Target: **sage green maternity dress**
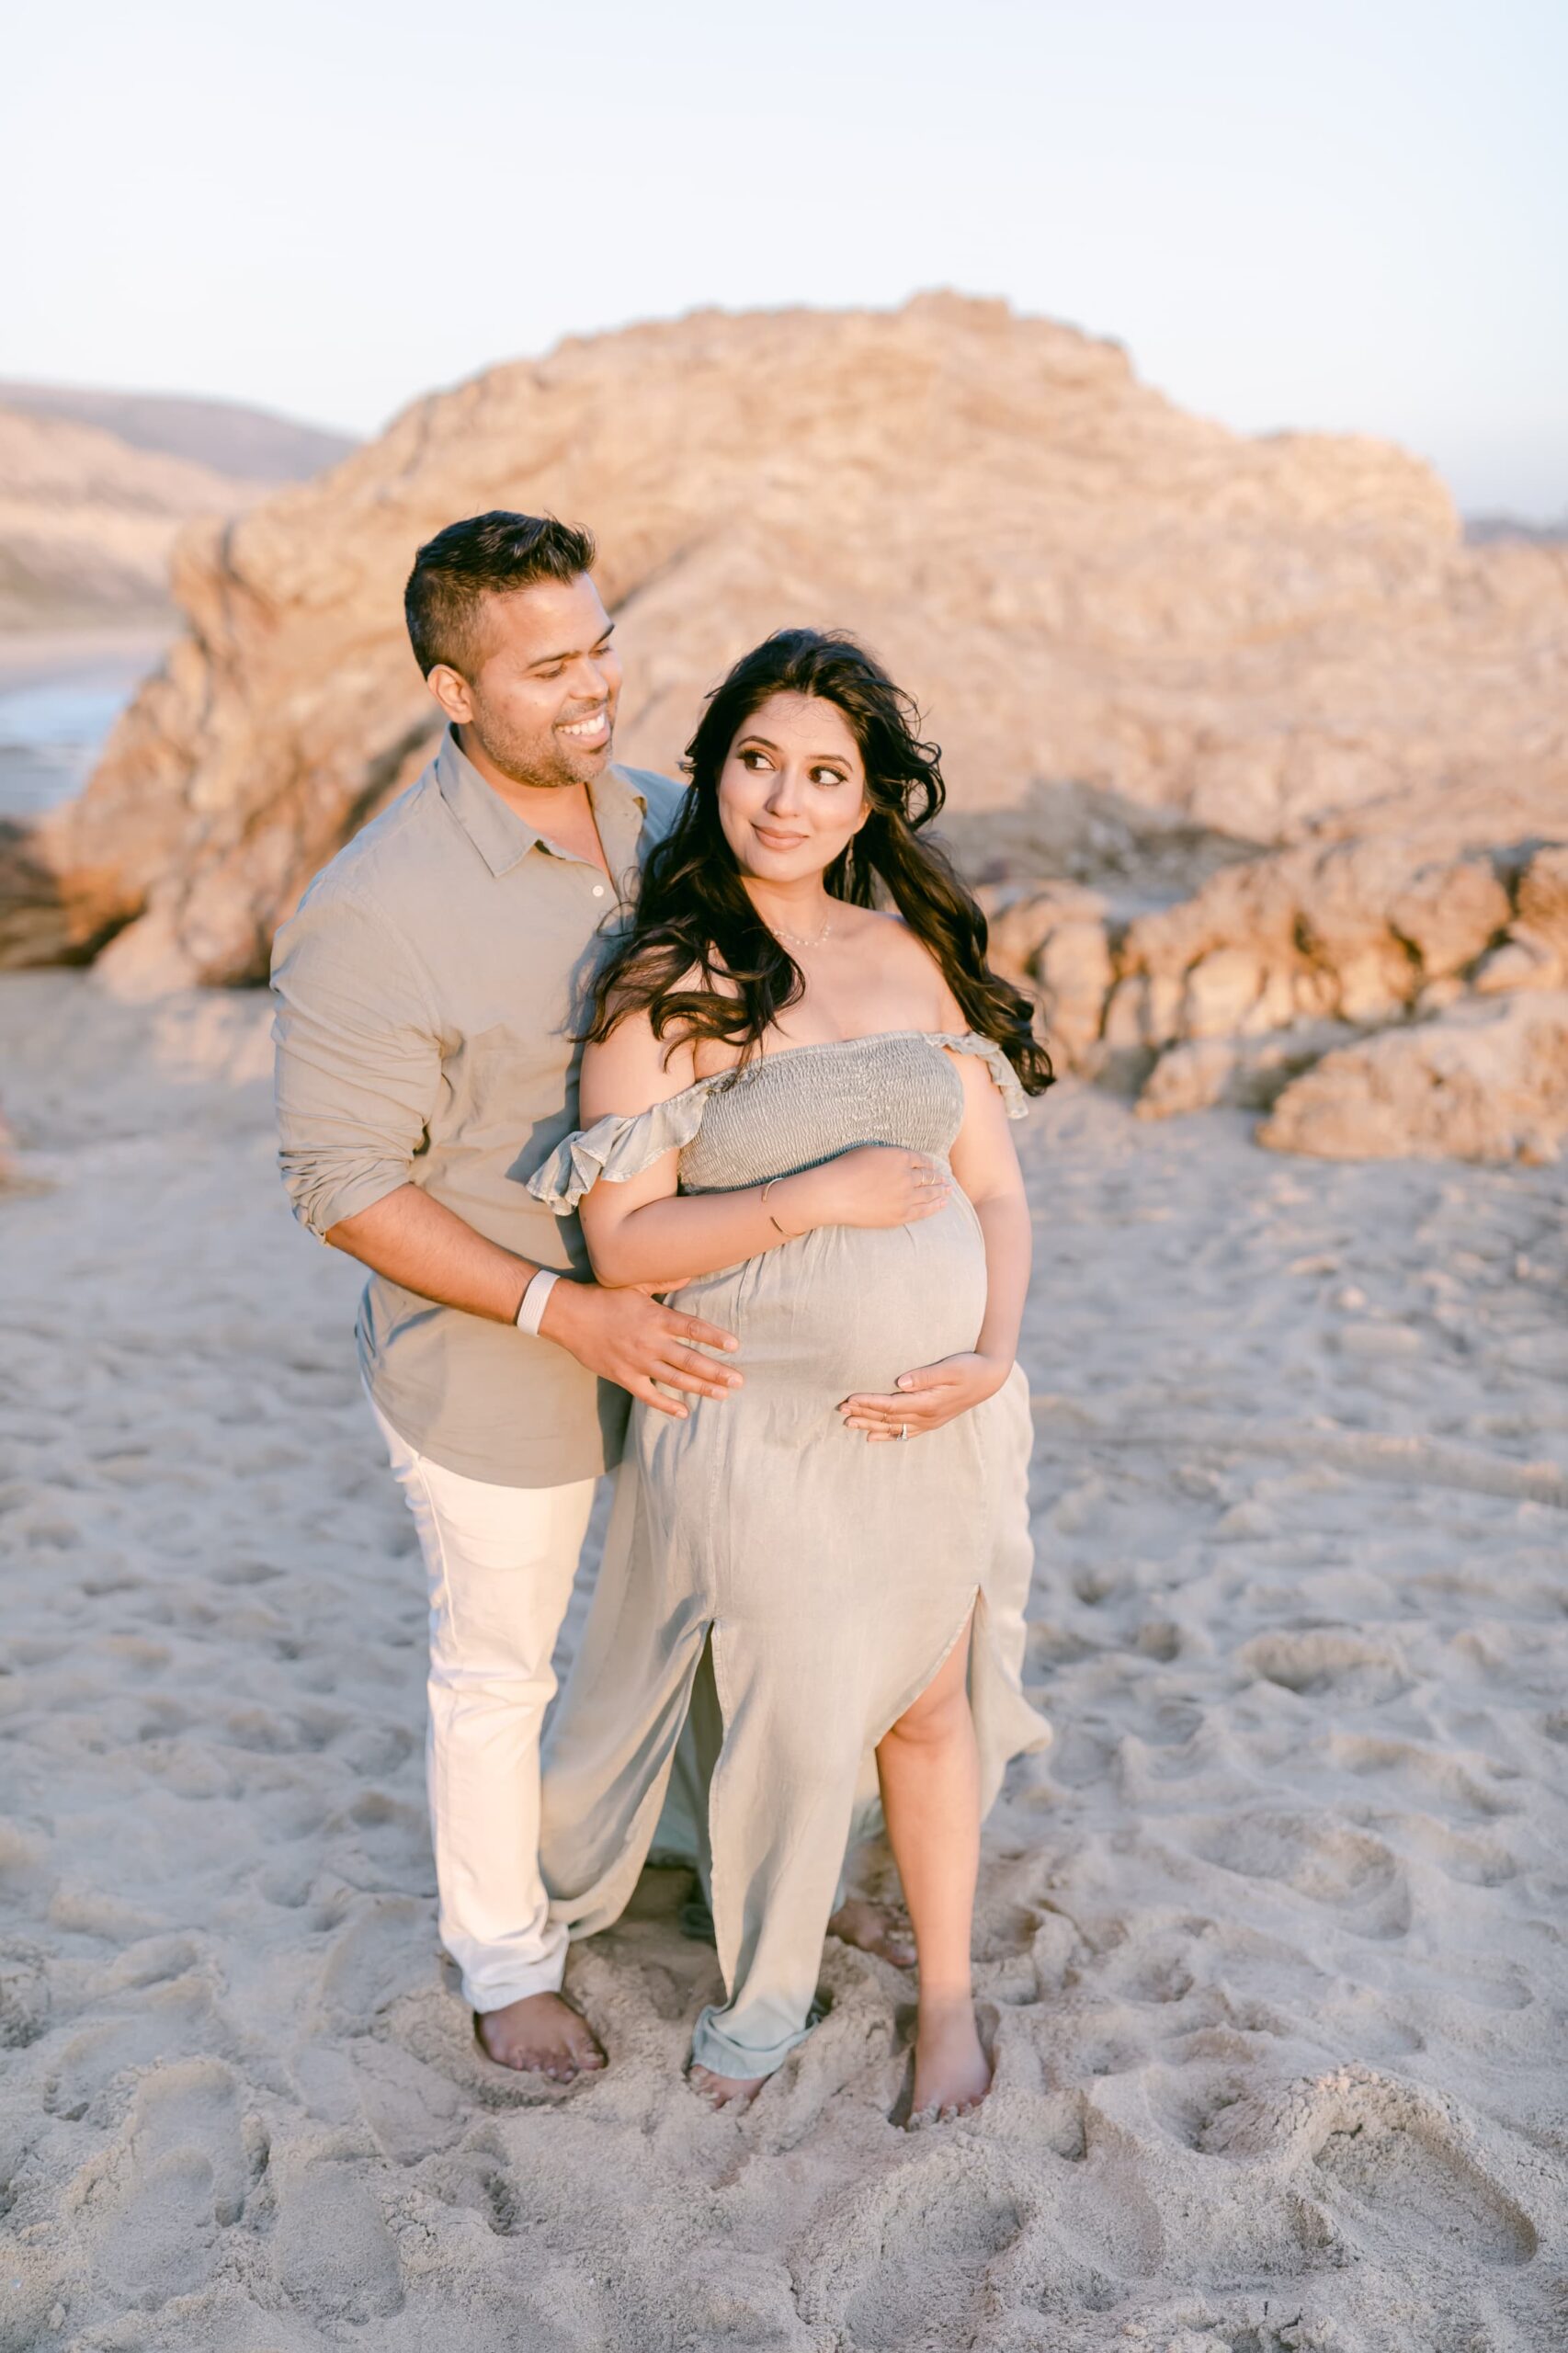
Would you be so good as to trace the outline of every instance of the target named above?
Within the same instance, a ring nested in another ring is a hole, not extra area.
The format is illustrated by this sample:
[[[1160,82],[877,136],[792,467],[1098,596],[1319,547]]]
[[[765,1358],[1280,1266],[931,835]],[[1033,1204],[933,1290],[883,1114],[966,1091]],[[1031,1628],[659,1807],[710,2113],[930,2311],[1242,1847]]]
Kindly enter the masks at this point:
[[[807,2032],[825,1936],[867,1753],[928,1684],[976,1607],[969,1686],[981,1750],[983,1808],[990,1808],[1009,1758],[1051,1735],[1021,1694],[1021,1566],[1027,1585],[1028,1411],[1022,1373],[978,1408],[910,1442],[872,1445],[843,1427],[835,1406],[850,1392],[890,1392],[899,1373],[974,1347],[987,1302],[984,1245],[973,1207],[957,1187],[941,1211],[897,1229],[823,1227],[684,1288],[670,1302],[737,1335],[746,1382],[725,1402],[690,1398],[685,1421],[637,1405],[617,1518],[579,1650],[547,1743],[540,1854],[553,1912],[578,1937],[604,1928],[625,1908],[650,1847],[705,1649],[718,1719],[706,1829],[717,1946],[728,1999],[699,2018],[693,2057],[719,2074],[769,2075]],[[563,1215],[597,1182],[630,1179],[675,1149],[683,1193],[743,1188],[873,1142],[947,1155],[964,1114],[956,1054],[981,1056],[1017,1118],[1026,1102],[1006,1057],[981,1036],[900,1032],[780,1051],[694,1086],[636,1117],[608,1117],[567,1140],[529,1181],[530,1190]]]

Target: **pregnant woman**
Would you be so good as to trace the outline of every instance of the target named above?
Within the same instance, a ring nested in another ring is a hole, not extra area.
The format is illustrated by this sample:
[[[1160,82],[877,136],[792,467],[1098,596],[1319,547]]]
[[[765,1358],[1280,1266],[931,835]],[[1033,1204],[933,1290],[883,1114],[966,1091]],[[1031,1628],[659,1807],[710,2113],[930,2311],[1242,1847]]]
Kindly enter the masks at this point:
[[[874,1746],[886,1825],[915,1930],[919,1984],[912,2114],[956,2115],[984,2097],[990,2073],[973,2018],[970,1949],[981,1824],[1010,1756],[1046,1739],[986,1612],[992,1564],[1027,1540],[1028,1399],[1014,1361],[1029,1265],[1030,1223],[1008,1122],[1051,1079],[1023,995],[986,969],[984,917],[920,830],[942,804],[937,749],[915,739],[912,707],[871,657],[845,637],[790,630],[745,655],[711,697],[687,756],[693,785],[676,826],[648,859],[633,919],[599,973],[581,1081],[585,1122],[529,1183],[560,1213],[577,1204],[598,1280],[674,1293],[671,1303],[738,1335],[746,1377],[722,1409],[687,1398],[674,1419],[640,1403],[617,1511],[634,1516],[612,1542],[549,1748],[540,1858],[557,1914],[580,1937],[619,1915],[647,1855],[688,1710],[713,1758],[705,1835],[725,2001],[699,2018],[689,2079],[712,2102],[749,2099],[807,2032],[863,1755]]]

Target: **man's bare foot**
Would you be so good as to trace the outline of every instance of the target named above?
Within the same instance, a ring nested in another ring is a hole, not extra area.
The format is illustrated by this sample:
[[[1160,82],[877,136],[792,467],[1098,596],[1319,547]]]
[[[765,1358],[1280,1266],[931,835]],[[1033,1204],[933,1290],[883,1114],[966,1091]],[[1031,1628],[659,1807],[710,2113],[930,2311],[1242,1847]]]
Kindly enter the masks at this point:
[[[581,2074],[597,2072],[606,2066],[606,2055],[585,2020],[560,1995],[550,1991],[520,1999],[494,2011],[475,2015],[475,2034],[485,2052],[495,2063],[517,2071],[538,2072],[557,2082],[572,2082]]]
[[[991,2086],[992,2069],[980,2040],[971,1996],[948,1999],[921,1999],[917,2016],[915,2075],[909,2120],[911,2127],[932,2121],[948,2121],[979,2107]]]
[[[750,2105],[767,2079],[765,2075],[754,2078],[739,2078],[720,2075],[693,2061],[687,2070],[687,2081],[699,2097],[711,2108],[737,2107],[743,2109]]]
[[[895,1909],[852,1895],[829,1920],[829,1932],[845,1943],[905,1970],[913,1968],[917,1955],[912,1930]]]

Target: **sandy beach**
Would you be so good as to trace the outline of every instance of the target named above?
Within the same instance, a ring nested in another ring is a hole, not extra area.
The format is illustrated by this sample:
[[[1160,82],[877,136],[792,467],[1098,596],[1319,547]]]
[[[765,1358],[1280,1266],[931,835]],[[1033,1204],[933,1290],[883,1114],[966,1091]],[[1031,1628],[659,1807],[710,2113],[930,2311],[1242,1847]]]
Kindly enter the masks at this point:
[[[718,1982],[712,1951],[679,1933],[685,1875],[650,1872],[631,1917],[574,1956],[568,1985],[608,2042],[611,2070],[562,2094],[485,2064],[437,1949],[423,1786],[422,1600],[417,1553],[359,1396],[348,1332],[358,1273],[292,1226],[274,1172],[265,1002],[243,992],[127,1008],[76,974],[0,980],[0,1106],[20,1148],[0,1210],[6,1340],[0,1370],[0,1526],[6,1559],[0,1824],[0,2353],[296,2353],[345,2344],[417,2353],[1544,2353],[1568,2340],[1568,1235],[1564,1168],[1307,1162],[1258,1150],[1242,1112],[1141,1124],[1119,1098],[1068,1082],[1036,1111],[1025,1136],[1039,1253],[1025,1347],[1038,1418],[1031,1690],[1056,1724],[1054,1748],[1018,1766],[986,1832],[976,1949],[996,2086],[974,2119],[915,2135],[888,2121],[906,2076],[911,1987],[890,1967],[830,1943],[827,2018],[744,2118],[708,2113],[678,2080],[694,2015]]]

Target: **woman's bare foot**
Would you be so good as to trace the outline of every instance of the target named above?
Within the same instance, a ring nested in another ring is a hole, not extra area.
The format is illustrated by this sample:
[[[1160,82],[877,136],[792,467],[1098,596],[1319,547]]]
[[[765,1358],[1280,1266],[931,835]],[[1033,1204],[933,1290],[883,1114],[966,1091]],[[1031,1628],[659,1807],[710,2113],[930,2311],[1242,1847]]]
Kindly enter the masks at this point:
[[[760,2090],[767,2077],[739,2078],[720,2075],[694,2062],[687,2068],[687,2080],[694,2091],[711,2108],[747,2107]]]
[[[916,2028],[915,2075],[909,2120],[911,2127],[932,2121],[946,2121],[971,2111],[981,2104],[991,2086],[992,2070],[979,2038],[971,1998],[967,1995],[949,2000],[920,2000]]]
[[[829,1921],[829,1931],[843,1942],[905,1970],[914,1968],[916,1956],[913,1932],[895,1909],[858,1897],[849,1897]]]
[[[517,2071],[538,2072],[557,2082],[571,2082],[582,2074],[601,2071],[607,2063],[605,2053],[584,2019],[560,1995],[550,1991],[520,1999],[494,2011],[475,2015],[475,2034],[485,2052],[495,2063]]]

